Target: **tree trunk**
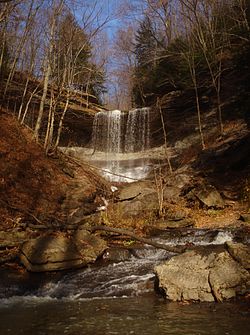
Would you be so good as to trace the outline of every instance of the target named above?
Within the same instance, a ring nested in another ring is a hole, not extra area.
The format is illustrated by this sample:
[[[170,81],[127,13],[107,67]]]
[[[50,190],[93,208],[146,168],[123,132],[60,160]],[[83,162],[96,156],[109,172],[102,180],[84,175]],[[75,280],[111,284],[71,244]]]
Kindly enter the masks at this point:
[[[63,112],[60,118],[57,134],[57,136],[54,148],[53,149],[54,152],[57,148],[59,144],[62,131],[64,118],[67,111],[67,110],[69,103],[69,93],[67,93],[67,98]]]
[[[89,230],[92,232],[94,232],[100,230],[108,232],[111,232],[123,235],[126,235],[142,243],[154,246],[156,248],[165,250],[170,252],[177,253],[183,253],[186,249],[186,247],[174,247],[165,245],[161,243],[159,243],[147,238],[140,237],[130,231],[122,229],[109,227],[105,226],[95,226],[88,229]]]

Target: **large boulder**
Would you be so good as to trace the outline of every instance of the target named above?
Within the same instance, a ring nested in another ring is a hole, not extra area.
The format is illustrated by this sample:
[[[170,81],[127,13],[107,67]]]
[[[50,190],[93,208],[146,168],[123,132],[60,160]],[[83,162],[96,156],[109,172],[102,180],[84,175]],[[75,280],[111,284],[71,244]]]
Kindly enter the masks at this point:
[[[214,260],[215,255],[211,254],[208,258],[201,255],[193,251],[188,251],[181,255],[172,258],[164,264],[159,265],[154,268],[159,281],[159,286],[164,292],[167,299],[175,301],[189,300],[200,301],[214,301],[214,300],[208,280],[210,263]]]
[[[250,277],[249,272],[245,269],[229,255],[227,251],[217,254],[211,265],[211,268],[209,273],[208,282],[210,283],[212,292],[214,296],[217,301],[221,301],[232,298],[239,295],[243,295],[247,293],[250,288]]]
[[[173,257],[163,264],[156,266],[155,269],[159,284],[159,288],[163,291],[167,299],[175,301],[222,301],[240,295],[246,295],[250,290],[250,274],[242,265],[232,258],[227,251],[219,252],[212,252],[208,254],[195,251],[188,251],[183,254]]]
[[[82,267],[94,262],[98,256],[102,254],[107,247],[106,243],[100,239],[86,231],[78,231],[75,235],[69,238],[63,235],[46,235],[27,242],[22,247],[20,259],[22,263],[27,269],[28,271],[35,272],[55,271]]]
[[[250,270],[250,249],[248,246],[241,243],[234,243],[230,241],[227,241],[226,243],[226,247],[231,257],[241,264],[245,269]]]
[[[214,186],[210,185],[203,184],[196,187],[196,188],[191,191],[192,195],[198,199],[204,205],[208,208],[218,208],[216,209],[224,208],[225,204],[225,203],[220,194],[216,189]]]
[[[145,181],[139,181],[141,182],[132,183],[127,185],[120,191],[119,196],[119,201],[116,205],[116,209],[121,213],[123,217],[127,217],[140,216],[146,211],[158,210],[159,206],[158,197],[157,192],[151,182]]]
[[[126,185],[121,189],[119,193],[119,197],[120,201],[122,201],[131,200],[140,196],[145,196],[156,192],[155,188],[153,186],[152,182],[146,181],[140,181],[132,183]]]

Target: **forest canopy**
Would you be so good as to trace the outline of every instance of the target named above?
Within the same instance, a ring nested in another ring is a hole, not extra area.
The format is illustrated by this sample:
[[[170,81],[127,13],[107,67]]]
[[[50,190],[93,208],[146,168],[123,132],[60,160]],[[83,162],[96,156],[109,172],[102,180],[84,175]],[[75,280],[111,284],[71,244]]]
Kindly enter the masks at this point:
[[[18,118],[23,122],[28,119],[27,109],[33,97],[39,96],[39,112],[35,127],[35,136],[38,140],[45,106],[56,109],[60,104],[61,96],[67,102],[74,90],[86,96],[96,96],[99,103],[110,109],[126,109],[156,105],[158,100],[172,92],[192,90],[198,115],[201,111],[201,100],[208,94],[216,106],[217,119],[221,134],[223,133],[223,113],[222,106],[227,94],[237,91],[241,98],[238,102],[238,110],[249,121],[249,93],[250,15],[250,0],[154,0],[95,1],[57,0],[14,0],[12,1],[0,1],[0,67],[2,100],[6,106],[10,90],[15,95],[15,89],[12,84],[22,80],[24,84],[17,109]]]

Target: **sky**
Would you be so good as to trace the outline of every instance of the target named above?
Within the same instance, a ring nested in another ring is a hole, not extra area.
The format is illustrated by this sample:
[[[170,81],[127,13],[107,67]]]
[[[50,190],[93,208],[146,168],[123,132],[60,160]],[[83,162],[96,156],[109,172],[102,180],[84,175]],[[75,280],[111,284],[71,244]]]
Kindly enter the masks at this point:
[[[105,58],[106,59],[105,66],[107,82],[106,80],[106,86],[108,90],[107,98],[114,95],[115,90],[117,90],[117,78],[114,74],[116,68],[121,60],[115,56],[115,48],[116,34],[119,29],[125,29],[131,23],[135,24],[140,19],[141,15],[140,4],[143,2],[140,0],[85,0],[84,4],[88,6],[87,15],[91,13],[91,17],[94,17],[91,26],[93,30],[93,23],[95,27],[101,26],[105,22],[105,24],[97,35],[93,37],[92,45],[95,49],[95,60],[98,64],[102,64]],[[81,21],[81,15],[80,11],[77,15]],[[79,1],[79,5],[84,2]],[[133,6],[135,4],[138,6]]]

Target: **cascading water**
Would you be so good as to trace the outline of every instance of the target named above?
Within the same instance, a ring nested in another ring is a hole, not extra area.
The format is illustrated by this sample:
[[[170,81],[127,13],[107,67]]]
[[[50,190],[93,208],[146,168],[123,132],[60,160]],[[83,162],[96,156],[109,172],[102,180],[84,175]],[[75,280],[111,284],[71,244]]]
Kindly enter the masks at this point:
[[[81,334],[92,335],[133,334],[156,335],[160,334],[181,335],[220,335],[224,334],[245,335],[249,334],[249,302],[225,302],[221,304],[208,303],[200,304],[182,304],[167,302],[157,296],[154,291],[154,267],[172,256],[167,251],[145,246],[141,248],[131,248],[127,250],[126,257],[121,261],[115,262],[108,258],[108,251],[104,254],[103,259],[99,263],[74,272],[43,274],[24,273],[8,266],[6,270],[0,268],[0,334],[20,335],[27,334],[41,335],[50,334]],[[223,242],[233,240],[249,244],[246,234],[232,230],[198,230],[190,228],[176,231],[178,238],[172,239],[173,232],[167,230],[164,239],[161,233],[161,241],[171,245],[184,245],[190,242],[200,248],[201,242],[208,247],[219,244],[219,248],[223,246]],[[124,255],[124,249],[120,248],[122,255]]]
[[[96,114],[93,125],[92,142],[92,146],[94,150],[94,154],[97,158],[95,163],[102,168],[106,177],[111,181],[130,182],[140,179],[145,178],[148,172],[148,159],[141,158],[139,153],[149,149],[150,143],[150,135],[149,120],[150,108],[141,108],[139,109],[134,109],[128,112],[123,112],[119,110],[109,111],[102,111]],[[97,152],[105,153],[105,158],[101,161],[98,157]],[[136,157],[132,154],[137,153]]]
[[[132,152],[143,151],[149,148],[149,137],[150,133],[149,128],[149,114],[150,108],[143,108],[141,109],[137,109],[131,110],[128,115],[125,138],[125,152]]]
[[[92,139],[92,144],[95,149],[109,153],[119,153],[121,150],[121,138],[122,112],[118,110],[110,111],[105,112],[103,111],[96,114],[94,119]]]

